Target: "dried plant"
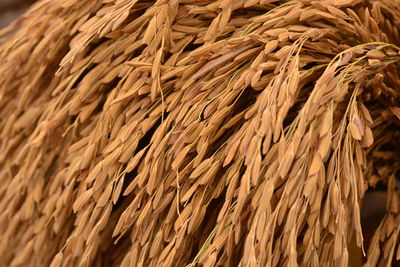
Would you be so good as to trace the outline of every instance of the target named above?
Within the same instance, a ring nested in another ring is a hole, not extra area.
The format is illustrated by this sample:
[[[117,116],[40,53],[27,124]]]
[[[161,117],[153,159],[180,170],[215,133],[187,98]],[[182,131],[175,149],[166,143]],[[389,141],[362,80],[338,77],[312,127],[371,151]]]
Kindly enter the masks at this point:
[[[400,0],[216,0],[165,0],[153,1],[119,0],[40,0],[24,16],[0,32],[0,243],[0,264],[8,266],[348,266],[352,240],[363,253],[358,265],[387,266],[400,259],[399,214],[396,175],[400,168],[400,91],[400,33]],[[360,217],[360,208],[365,192],[379,184],[385,185],[387,198],[386,214],[370,242],[365,242]]]

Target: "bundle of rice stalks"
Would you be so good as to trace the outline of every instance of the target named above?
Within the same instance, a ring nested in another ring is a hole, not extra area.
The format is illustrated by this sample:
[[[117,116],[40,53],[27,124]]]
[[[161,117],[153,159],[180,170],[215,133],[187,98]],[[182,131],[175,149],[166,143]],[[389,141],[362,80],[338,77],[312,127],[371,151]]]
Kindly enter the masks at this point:
[[[400,168],[400,106],[400,47],[400,1],[390,0],[160,0],[156,1],[120,0],[42,0],[33,5],[25,16],[0,33],[0,261],[6,266],[195,266],[348,266],[350,248],[353,239],[363,256],[357,264],[368,266],[387,266],[400,259],[397,173]],[[376,186],[386,189],[386,212],[369,243],[364,242],[360,211],[365,191]]]

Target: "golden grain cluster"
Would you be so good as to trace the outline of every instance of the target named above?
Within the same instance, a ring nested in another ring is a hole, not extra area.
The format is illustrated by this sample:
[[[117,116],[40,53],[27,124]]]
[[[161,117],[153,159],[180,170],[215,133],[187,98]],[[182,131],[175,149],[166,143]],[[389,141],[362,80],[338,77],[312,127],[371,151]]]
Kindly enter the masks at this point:
[[[0,32],[0,262],[6,266],[267,266],[347,266],[349,261],[349,244],[353,238],[364,254],[361,260],[367,266],[387,266],[400,258],[400,219],[396,175],[400,168],[400,1],[395,0],[130,0],[42,0],[32,6],[27,14]],[[360,212],[364,192],[382,183],[387,189],[386,214],[371,241],[364,243]]]

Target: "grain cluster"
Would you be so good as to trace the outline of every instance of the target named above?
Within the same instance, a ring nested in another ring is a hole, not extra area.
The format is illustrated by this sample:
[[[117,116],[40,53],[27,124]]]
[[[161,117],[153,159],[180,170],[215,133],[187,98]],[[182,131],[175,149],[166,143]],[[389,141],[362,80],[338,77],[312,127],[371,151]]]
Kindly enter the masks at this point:
[[[349,245],[354,239],[362,254],[361,262],[367,266],[388,266],[400,258],[400,235],[399,190],[396,186],[396,177],[400,169],[400,1],[396,0],[124,0],[41,0],[34,4],[24,16],[0,32],[0,264],[7,266],[278,266],[347,266],[349,262]],[[380,184],[385,187],[387,199],[386,213],[370,242],[364,242],[360,210],[365,192]]]

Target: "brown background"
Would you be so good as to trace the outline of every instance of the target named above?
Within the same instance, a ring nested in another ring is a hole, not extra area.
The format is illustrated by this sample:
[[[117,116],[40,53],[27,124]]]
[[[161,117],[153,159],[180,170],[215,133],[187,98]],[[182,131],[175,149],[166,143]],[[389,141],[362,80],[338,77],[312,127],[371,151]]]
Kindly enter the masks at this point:
[[[34,0],[0,0],[0,28],[2,28],[6,26],[10,23],[17,18],[22,15],[27,8]]]

